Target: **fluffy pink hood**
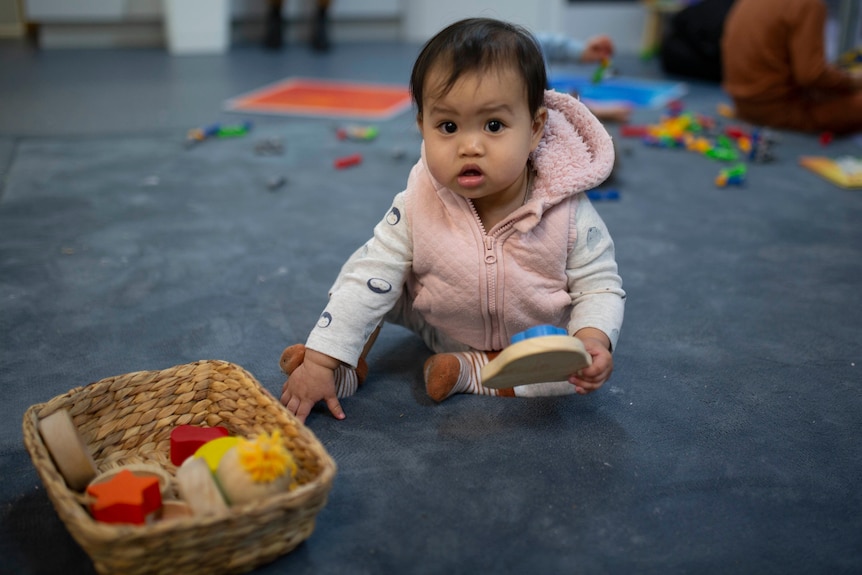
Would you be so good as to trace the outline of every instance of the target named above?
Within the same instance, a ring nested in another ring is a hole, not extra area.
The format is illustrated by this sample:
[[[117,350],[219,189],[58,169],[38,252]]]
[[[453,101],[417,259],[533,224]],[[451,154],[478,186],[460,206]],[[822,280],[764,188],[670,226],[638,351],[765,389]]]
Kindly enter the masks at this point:
[[[529,213],[523,215],[514,226],[523,233],[536,225],[545,211],[569,196],[595,188],[609,176],[614,164],[614,150],[611,137],[599,121],[585,105],[572,96],[554,91],[545,91],[545,105],[548,110],[548,120],[545,126],[544,135],[531,158],[537,174],[530,200],[526,206]]]
[[[614,164],[614,150],[611,137],[599,121],[584,104],[572,96],[554,91],[546,91],[544,104],[549,112],[543,137],[531,157],[537,176],[533,183],[532,195],[527,204],[513,213],[514,228],[523,233],[537,225],[545,211],[569,197],[596,187],[609,176]],[[427,174],[438,192],[445,186],[434,180],[426,166]],[[425,147],[422,143],[422,163],[425,164]]]

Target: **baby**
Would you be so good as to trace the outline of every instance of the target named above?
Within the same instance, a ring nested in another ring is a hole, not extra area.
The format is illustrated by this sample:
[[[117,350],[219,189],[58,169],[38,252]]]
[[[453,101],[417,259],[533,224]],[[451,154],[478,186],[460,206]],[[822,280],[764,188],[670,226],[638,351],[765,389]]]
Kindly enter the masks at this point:
[[[290,345],[282,354],[281,367],[288,375],[280,400],[303,422],[316,402],[323,400],[336,419],[346,416],[337,398],[353,394],[368,372],[365,357],[383,321],[401,324],[419,335],[434,353],[423,366],[427,394],[437,402],[457,393],[509,396],[528,396],[594,392],[609,378],[613,369],[612,355],[623,319],[625,296],[614,255],[614,245],[605,225],[584,193],[606,180],[615,159],[611,137],[584,105],[569,95],[548,91],[543,55],[534,37],[521,27],[488,18],[460,20],[440,32],[425,45],[413,67],[411,89],[423,142],[420,161],[412,168],[405,190],[399,194],[369,240],[348,259],[332,287],[329,302],[305,344]],[[479,370],[508,344],[512,335],[539,324],[552,324],[581,339],[593,363],[564,380],[498,390],[482,387]]]

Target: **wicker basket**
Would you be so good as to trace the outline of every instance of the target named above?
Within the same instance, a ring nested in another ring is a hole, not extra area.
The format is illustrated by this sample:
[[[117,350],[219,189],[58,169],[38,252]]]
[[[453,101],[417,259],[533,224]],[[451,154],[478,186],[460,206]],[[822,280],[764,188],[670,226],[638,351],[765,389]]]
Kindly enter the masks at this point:
[[[91,557],[98,572],[130,574],[178,573],[189,574],[243,573],[287,553],[311,535],[317,513],[324,507],[337,467],[316,437],[240,366],[221,361],[202,361],[158,371],[143,371],[108,378],[30,407],[23,416],[24,443],[59,515],[75,539]],[[37,428],[38,421],[60,409],[68,410],[83,440],[87,444],[100,472],[131,463],[160,464],[173,476],[176,470],[169,458],[170,431],[181,424],[224,425],[232,434],[247,436],[279,429],[296,461],[298,486],[294,490],[232,508],[228,515],[172,519],[139,526],[100,523],[92,518],[81,503],[81,495],[69,489],[49,454]]]

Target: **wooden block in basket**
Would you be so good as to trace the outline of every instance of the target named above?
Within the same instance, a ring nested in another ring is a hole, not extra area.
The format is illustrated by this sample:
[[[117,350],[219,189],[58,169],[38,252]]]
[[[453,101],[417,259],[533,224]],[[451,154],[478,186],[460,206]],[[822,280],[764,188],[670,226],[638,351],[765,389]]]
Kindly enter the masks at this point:
[[[90,556],[98,573],[147,574],[197,574],[244,573],[287,553],[311,535],[317,513],[325,506],[337,466],[313,433],[284,408],[251,374],[235,364],[213,360],[175,366],[161,371],[142,371],[107,378],[30,407],[23,416],[24,443],[59,515],[75,539]],[[248,436],[279,429],[298,466],[296,489],[232,508],[227,515],[183,518],[140,526],[106,524],[95,521],[86,511],[80,495],[66,485],[38,432],[38,420],[66,408],[101,472],[130,463],[159,464],[173,476],[177,470],[170,460],[170,432],[176,426],[186,424],[226,427],[232,434]]]

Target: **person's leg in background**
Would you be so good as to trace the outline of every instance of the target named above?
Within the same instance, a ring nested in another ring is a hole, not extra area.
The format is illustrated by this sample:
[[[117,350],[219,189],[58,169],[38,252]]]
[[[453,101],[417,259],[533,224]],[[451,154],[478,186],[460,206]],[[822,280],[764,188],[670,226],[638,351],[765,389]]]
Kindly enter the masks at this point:
[[[283,29],[282,14],[283,0],[267,0],[267,9],[265,18],[264,47],[275,51],[283,47]]]
[[[316,12],[313,26],[311,44],[314,49],[318,51],[328,51],[330,47],[328,28],[328,13],[331,2],[330,0],[317,0]]]
[[[282,14],[284,6],[284,0],[267,0],[267,6],[264,41],[264,48],[275,50],[281,49],[284,43]],[[318,51],[327,51],[330,47],[328,28],[328,12],[332,0],[316,0],[316,4],[311,34],[311,47]]]
[[[811,114],[817,127],[821,131],[834,132],[838,134],[852,134],[862,132],[862,91],[857,91],[850,94],[828,98],[827,100],[817,101],[812,105]]]
[[[788,100],[777,102],[763,102],[753,103],[740,100],[735,100],[736,113],[739,118],[752,124],[779,129],[793,130],[810,133],[831,132],[838,134],[849,134],[862,132],[862,92],[858,91],[846,95]]]

